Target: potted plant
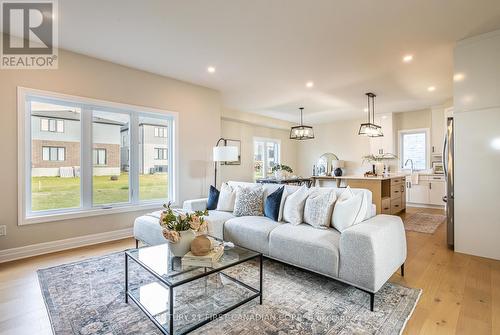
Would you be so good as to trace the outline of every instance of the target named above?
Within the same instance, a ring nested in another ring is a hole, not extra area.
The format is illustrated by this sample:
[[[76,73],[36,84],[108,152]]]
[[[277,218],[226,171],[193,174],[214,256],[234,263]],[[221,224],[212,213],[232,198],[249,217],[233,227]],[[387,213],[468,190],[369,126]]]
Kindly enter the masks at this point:
[[[289,174],[293,173],[293,172],[292,168],[286,165],[282,164],[277,164],[272,167],[272,172],[274,172],[275,176],[275,178],[279,180],[284,179],[286,178],[287,174]]]
[[[377,175],[383,175],[386,170],[386,162],[392,160],[397,159],[397,156],[391,153],[386,153],[384,154],[375,155],[373,154],[363,156],[363,160],[362,164],[366,161],[367,161],[371,164],[372,164],[373,173]]]
[[[171,207],[171,202],[167,203],[162,206],[166,209],[161,213],[159,223],[163,229],[162,230],[163,235],[168,241],[170,250],[174,256],[182,257],[188,252],[190,251],[191,243],[195,237],[195,232],[207,231],[207,224],[203,216],[208,215],[208,211],[196,211],[192,213],[187,213],[175,212]]]

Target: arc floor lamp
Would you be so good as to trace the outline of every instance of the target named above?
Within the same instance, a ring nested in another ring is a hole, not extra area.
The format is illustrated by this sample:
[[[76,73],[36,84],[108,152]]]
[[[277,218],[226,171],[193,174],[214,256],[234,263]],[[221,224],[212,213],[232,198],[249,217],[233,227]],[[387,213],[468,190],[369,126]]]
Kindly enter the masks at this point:
[[[219,162],[229,162],[238,161],[238,148],[235,146],[227,146],[227,139],[221,137],[213,148],[214,173],[214,187],[217,187],[217,166]],[[219,146],[222,142],[224,146]]]

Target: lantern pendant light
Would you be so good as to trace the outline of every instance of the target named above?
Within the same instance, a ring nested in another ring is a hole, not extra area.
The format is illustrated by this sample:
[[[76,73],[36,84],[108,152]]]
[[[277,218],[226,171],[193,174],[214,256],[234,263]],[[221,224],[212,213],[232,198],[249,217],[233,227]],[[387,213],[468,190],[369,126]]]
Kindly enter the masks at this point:
[[[379,137],[383,136],[383,134],[381,126],[375,124],[374,115],[374,102],[376,95],[373,93],[366,93],[367,98],[368,110],[368,123],[361,123],[359,130],[358,135],[361,135],[371,137]]]
[[[290,135],[289,139],[299,140],[303,140],[314,139],[314,132],[312,127],[303,124],[303,111],[304,107],[300,107],[300,126],[295,126],[291,127]]]

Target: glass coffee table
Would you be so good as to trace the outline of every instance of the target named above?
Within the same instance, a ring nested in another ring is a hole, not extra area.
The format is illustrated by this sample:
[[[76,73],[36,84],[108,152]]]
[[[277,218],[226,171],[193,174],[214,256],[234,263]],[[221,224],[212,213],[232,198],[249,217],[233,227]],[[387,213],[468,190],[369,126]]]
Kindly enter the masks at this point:
[[[230,248],[226,247],[223,255],[214,267],[182,267],[181,259],[170,254],[168,244],[126,250],[125,255],[125,301],[132,299],[138,306],[160,330],[164,334],[186,334],[258,297],[262,305],[262,286],[263,274],[262,270],[263,254],[237,246]]]

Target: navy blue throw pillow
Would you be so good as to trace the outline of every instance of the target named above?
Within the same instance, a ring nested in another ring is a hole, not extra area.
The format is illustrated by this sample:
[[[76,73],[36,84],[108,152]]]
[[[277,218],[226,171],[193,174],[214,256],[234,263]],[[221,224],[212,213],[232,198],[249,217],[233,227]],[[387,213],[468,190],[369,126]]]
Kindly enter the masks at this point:
[[[264,215],[269,218],[275,221],[278,221],[281,201],[284,189],[284,186],[269,195],[265,200],[264,209]]]
[[[219,195],[220,192],[215,187],[211,185],[209,191],[208,199],[207,204],[207,209],[210,210],[215,210],[217,207]]]

